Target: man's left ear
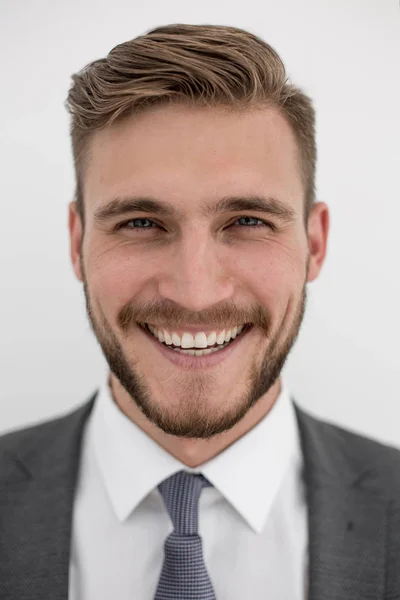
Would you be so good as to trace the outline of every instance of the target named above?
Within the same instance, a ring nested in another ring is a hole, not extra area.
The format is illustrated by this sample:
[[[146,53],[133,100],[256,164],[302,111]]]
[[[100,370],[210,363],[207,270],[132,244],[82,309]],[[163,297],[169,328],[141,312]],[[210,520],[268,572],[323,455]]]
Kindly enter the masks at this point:
[[[329,210],[328,206],[323,202],[319,202],[312,206],[308,221],[308,234],[309,256],[309,266],[307,282],[311,282],[318,277],[323,265],[326,255],[330,221]]]

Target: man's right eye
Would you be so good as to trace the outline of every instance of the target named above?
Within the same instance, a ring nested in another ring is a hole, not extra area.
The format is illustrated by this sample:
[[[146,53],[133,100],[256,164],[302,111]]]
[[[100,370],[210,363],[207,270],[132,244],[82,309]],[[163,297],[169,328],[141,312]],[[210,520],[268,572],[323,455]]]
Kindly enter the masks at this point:
[[[151,226],[153,225],[157,225],[151,220],[146,218],[138,218],[134,219],[130,219],[126,221],[120,223],[116,225],[115,229],[118,230],[125,228],[130,229],[137,230],[144,229],[148,229],[155,228]],[[133,223],[137,224],[139,222],[145,223],[145,225],[136,226],[132,227],[128,227],[128,224]]]

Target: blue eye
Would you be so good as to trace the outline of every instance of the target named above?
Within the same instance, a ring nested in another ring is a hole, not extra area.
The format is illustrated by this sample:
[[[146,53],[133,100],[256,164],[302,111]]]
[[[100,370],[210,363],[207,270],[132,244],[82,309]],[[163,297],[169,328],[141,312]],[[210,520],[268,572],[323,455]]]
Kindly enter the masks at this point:
[[[235,222],[247,219],[254,222],[255,221],[261,223],[261,225],[257,224],[258,225],[252,225],[251,228],[268,227],[272,228],[272,225],[260,219],[254,217],[242,216],[244,217],[239,217]]]
[[[151,220],[146,218],[137,218],[135,219],[131,219],[128,221],[123,222],[117,225],[116,229],[128,228],[126,229],[147,229],[154,228],[148,225],[149,223],[154,224],[155,223]],[[128,224],[132,223],[136,223],[139,222],[143,222],[147,223],[147,225],[138,227],[128,227]]]
[[[142,225],[138,228],[152,228],[148,225],[150,224],[151,226],[153,223],[150,219],[144,218],[138,218],[140,219],[135,219],[132,221],[130,222],[141,222],[146,224],[144,225]]]
[[[159,225],[152,220],[147,218],[135,218],[121,223],[117,225],[115,229],[118,230],[126,228],[130,230],[139,230],[159,228]],[[240,221],[247,221],[247,223],[239,225],[235,227],[253,229],[265,228],[274,229],[274,226],[270,223],[254,217],[246,216],[241,216],[236,219],[229,227]],[[132,223],[136,223],[136,225],[132,227],[127,226]],[[137,223],[143,223],[138,226]]]

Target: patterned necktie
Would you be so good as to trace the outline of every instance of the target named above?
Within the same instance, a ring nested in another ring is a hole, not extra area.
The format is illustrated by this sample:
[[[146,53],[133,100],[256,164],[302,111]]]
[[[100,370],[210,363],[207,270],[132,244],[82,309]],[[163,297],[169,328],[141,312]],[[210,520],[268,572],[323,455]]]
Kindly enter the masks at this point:
[[[191,474],[184,471],[180,471],[162,482],[158,487],[172,522],[174,530],[166,539],[164,549],[164,561],[154,600],[215,600],[215,594],[203,560],[202,540],[198,532],[198,503],[202,488],[211,485],[209,481],[200,474]]]

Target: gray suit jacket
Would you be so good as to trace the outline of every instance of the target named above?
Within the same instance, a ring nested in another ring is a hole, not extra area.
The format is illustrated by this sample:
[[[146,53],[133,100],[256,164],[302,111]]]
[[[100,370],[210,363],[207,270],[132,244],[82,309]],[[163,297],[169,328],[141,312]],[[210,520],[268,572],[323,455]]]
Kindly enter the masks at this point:
[[[294,403],[300,429],[308,499],[309,531],[309,600],[400,600],[400,451],[315,418]],[[97,393],[88,401],[64,416],[8,433],[0,437],[0,600],[68,600],[69,557],[71,534],[71,519],[83,428],[92,408]]]

